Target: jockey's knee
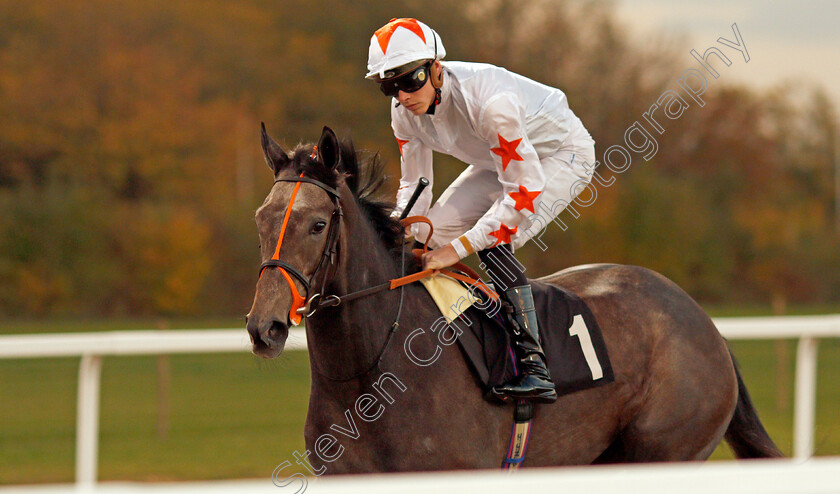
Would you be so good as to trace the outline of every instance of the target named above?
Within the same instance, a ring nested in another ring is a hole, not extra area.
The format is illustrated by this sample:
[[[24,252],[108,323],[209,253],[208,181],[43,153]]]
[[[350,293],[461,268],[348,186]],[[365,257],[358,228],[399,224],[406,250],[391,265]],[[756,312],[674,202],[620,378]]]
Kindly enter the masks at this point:
[[[509,244],[502,244],[498,246],[478,252],[481,263],[480,267],[487,272],[497,289],[505,289],[528,284],[525,274],[525,268],[515,257]]]

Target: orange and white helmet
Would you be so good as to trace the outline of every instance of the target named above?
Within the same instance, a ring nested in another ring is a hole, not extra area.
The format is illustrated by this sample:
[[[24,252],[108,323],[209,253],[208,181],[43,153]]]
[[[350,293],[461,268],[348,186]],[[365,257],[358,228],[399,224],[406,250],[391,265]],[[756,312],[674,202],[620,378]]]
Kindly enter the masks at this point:
[[[377,30],[371,38],[367,67],[368,71],[366,78],[378,80],[388,79],[400,75],[403,68],[410,69],[413,62],[424,60],[438,60],[443,58],[446,52],[441,40],[437,33],[424,23],[412,18],[396,18]]]

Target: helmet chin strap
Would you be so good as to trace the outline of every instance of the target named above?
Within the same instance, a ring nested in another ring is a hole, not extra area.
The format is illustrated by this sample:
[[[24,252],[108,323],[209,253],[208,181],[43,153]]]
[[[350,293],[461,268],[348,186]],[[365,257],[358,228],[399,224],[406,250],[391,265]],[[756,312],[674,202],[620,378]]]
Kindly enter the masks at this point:
[[[426,111],[426,115],[431,115],[435,114],[436,106],[440,104],[441,100],[441,91],[439,88],[435,88],[435,98],[429,106]]]
[[[443,83],[443,71],[441,66],[437,65],[438,69],[436,74],[434,69],[436,65],[434,64],[440,64],[437,60],[430,68],[431,78],[431,82],[435,90],[435,97],[432,105],[430,105],[430,113],[434,113],[434,107],[441,103],[441,90]]]

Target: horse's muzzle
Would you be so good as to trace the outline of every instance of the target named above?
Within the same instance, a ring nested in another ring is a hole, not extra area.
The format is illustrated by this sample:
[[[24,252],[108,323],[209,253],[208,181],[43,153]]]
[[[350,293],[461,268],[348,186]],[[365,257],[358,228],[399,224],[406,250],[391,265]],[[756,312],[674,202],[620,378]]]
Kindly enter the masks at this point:
[[[247,328],[252,344],[252,352],[256,355],[268,359],[277,357],[282,351],[289,333],[289,328],[288,324],[275,320],[260,324],[259,318],[249,318],[247,324]]]

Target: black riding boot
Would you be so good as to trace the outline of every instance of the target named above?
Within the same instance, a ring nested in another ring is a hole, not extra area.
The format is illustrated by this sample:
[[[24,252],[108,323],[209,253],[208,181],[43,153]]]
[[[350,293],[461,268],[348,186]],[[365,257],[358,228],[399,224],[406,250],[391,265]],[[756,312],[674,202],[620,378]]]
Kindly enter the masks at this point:
[[[498,398],[529,399],[542,402],[553,402],[558,398],[546,364],[545,356],[541,346],[533,297],[530,284],[511,288],[504,291],[504,298],[513,306],[512,323],[507,326],[519,363],[519,375],[513,380],[503,385],[494,387],[492,391]]]

